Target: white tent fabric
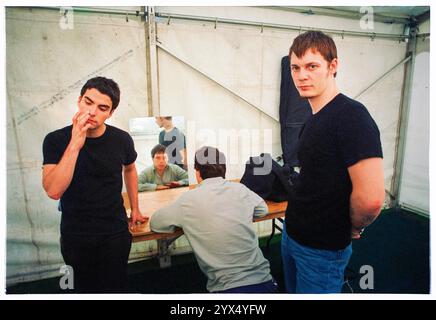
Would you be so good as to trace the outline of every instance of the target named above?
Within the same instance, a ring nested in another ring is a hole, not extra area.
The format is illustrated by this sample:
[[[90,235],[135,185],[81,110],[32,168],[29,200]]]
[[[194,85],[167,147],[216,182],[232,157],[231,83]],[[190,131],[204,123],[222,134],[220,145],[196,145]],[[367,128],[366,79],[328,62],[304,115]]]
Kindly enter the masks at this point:
[[[404,166],[400,180],[399,203],[402,206],[426,215],[430,214],[429,166],[430,123],[430,101],[429,96],[430,66],[430,38],[423,41],[417,41],[417,54],[414,67],[410,108],[408,118],[408,124],[405,137]],[[425,33],[430,32],[430,21],[428,20],[419,25],[420,32]]]
[[[73,29],[62,29],[59,24],[60,18],[59,12],[50,10],[8,8],[6,13],[7,96],[7,284],[37,279],[43,277],[59,275],[59,266],[63,264],[59,246],[59,230],[60,216],[57,210],[57,202],[48,198],[41,187],[42,141],[47,133],[70,124],[71,120],[77,109],[77,99],[86,80],[94,76],[101,75],[116,79],[121,89],[121,103],[109,123],[128,131],[128,120],[134,117],[145,116],[147,111],[146,71],[145,66],[145,37],[143,24],[140,20],[131,18],[126,22],[125,17],[118,17],[103,15],[75,14]]]
[[[44,136],[51,131],[69,124],[74,113],[80,88],[88,78],[98,75],[114,78],[121,87],[121,104],[109,122],[125,130],[129,130],[129,119],[147,116],[147,77],[145,39],[145,23],[138,17],[91,13],[74,13],[74,29],[62,29],[59,24],[60,18],[59,12],[39,9],[7,8],[6,13],[7,106],[7,283],[11,284],[59,275],[59,266],[63,264],[59,248],[59,215],[56,202],[48,198],[41,187],[42,143]],[[270,151],[274,156],[281,155],[279,123],[272,119],[278,117],[280,78],[280,59],[287,54],[290,44],[298,32],[273,29],[217,24],[172,19],[169,25],[165,19],[157,19],[157,43],[171,52],[158,47],[158,64],[160,115],[185,116],[189,159],[199,145],[208,144],[217,145],[225,152],[229,161],[227,178],[241,178],[247,157]],[[355,96],[405,57],[406,44],[390,40],[335,36],[340,58],[340,68],[337,79],[340,89],[351,98]],[[403,82],[404,67],[400,67],[358,99],[366,105],[380,128],[384,153],[385,185],[388,190],[392,180],[399,109]],[[307,16],[290,12],[258,8],[218,7],[157,7],[156,11],[250,20],[317,27],[359,30],[358,22],[341,18]],[[131,259],[142,258],[155,250],[155,243],[148,242],[133,246]],[[376,32],[401,34],[403,26],[395,24],[388,25],[376,23]],[[263,235],[270,231],[270,224],[255,224],[259,234]],[[263,110],[264,114],[221,86],[226,86],[240,96]],[[183,238],[174,244],[183,250],[188,244]],[[193,67],[208,74],[212,80],[199,73]],[[195,182],[191,163],[190,182]],[[420,180],[420,188],[425,188],[425,180]],[[177,60],[173,53],[188,64]]]
[[[429,52],[423,52],[417,55],[415,63],[411,102],[408,120],[408,125],[406,137],[405,153],[403,173],[401,179],[399,200],[400,205],[414,209],[428,215],[430,211],[429,204],[430,195],[429,188],[429,129],[430,131],[429,88],[430,70],[429,68],[430,56]]]

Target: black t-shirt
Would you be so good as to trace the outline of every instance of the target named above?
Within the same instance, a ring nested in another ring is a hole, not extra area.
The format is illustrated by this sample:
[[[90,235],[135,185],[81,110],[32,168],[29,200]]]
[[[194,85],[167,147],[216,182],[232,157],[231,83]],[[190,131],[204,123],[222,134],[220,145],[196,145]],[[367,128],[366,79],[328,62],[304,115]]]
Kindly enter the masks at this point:
[[[128,133],[112,126],[106,124],[106,129],[103,135],[97,138],[87,138],[84,145],[79,153],[72,180],[69,186],[61,198],[62,217],[61,222],[61,235],[103,235],[114,234],[128,230],[127,218],[121,194],[122,190],[122,173],[123,165],[133,164],[137,156],[132,139]],[[72,125],[49,133],[45,138],[43,145],[44,164],[57,164],[61,159],[70,141]]]
[[[347,168],[361,160],[374,157],[383,157],[380,139],[380,134],[376,124],[365,107],[360,103],[347,97],[343,94],[339,94],[318,112],[310,117],[302,131],[298,155],[301,167],[299,179],[289,197],[288,207],[286,213],[286,227],[288,235],[301,244],[313,248],[329,250],[341,250],[351,243],[350,198],[352,186]]]
[[[163,129],[159,134],[159,144],[166,146],[166,153],[168,157],[168,163],[176,164],[183,168],[183,164],[182,157],[180,153],[181,150],[186,149],[186,142],[184,134],[175,126],[171,131],[167,132]]]

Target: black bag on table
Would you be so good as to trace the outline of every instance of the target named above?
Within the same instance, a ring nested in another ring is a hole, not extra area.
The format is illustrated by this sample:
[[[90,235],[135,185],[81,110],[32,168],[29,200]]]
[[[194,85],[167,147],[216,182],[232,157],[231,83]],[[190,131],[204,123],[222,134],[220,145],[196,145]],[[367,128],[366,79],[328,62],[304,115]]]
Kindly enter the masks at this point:
[[[269,200],[277,202],[287,201],[288,195],[292,190],[292,186],[298,174],[287,163],[283,167],[278,163],[272,159],[270,154],[266,153],[262,153],[259,157],[250,157],[249,161],[246,164],[245,171],[240,181],[242,183],[265,200]]]

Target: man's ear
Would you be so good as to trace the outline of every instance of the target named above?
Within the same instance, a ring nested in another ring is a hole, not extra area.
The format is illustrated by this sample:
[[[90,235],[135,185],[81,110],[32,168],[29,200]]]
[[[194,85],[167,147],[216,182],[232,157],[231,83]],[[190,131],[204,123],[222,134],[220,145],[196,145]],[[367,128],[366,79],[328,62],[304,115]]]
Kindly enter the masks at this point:
[[[202,178],[200,172],[201,171],[195,170],[195,171],[196,179],[198,183],[202,183],[200,182],[204,180]]]
[[[338,60],[339,59],[335,58],[330,62],[329,67],[329,71],[332,73],[330,74],[335,74],[337,72],[338,68]]]

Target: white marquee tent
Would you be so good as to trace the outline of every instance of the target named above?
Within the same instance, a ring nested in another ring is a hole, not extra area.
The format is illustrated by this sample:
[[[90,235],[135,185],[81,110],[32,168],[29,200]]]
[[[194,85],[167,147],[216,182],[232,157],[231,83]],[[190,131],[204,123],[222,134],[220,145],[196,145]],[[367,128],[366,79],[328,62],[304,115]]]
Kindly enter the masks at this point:
[[[429,216],[429,83],[430,19],[428,7],[374,7],[370,8],[348,7],[79,7],[73,8],[35,7],[8,7],[6,11],[7,185],[7,285],[60,275],[59,268],[63,263],[59,247],[59,215],[56,202],[48,198],[41,186],[42,142],[47,133],[70,123],[81,87],[88,78],[101,75],[116,79],[121,89],[121,104],[109,122],[129,132],[129,119],[158,115],[183,115],[186,122],[189,159],[196,148],[206,143],[220,146],[231,160],[227,177],[233,179],[241,177],[248,156],[270,151],[275,157],[281,154],[279,117],[280,61],[287,53],[294,37],[308,29],[319,29],[331,34],[337,44],[340,62],[337,82],[343,93],[364,103],[380,128],[383,148],[387,206],[402,206]],[[156,243],[148,242],[134,245],[130,257],[132,261],[150,256],[156,251]],[[173,252],[181,252],[189,248],[186,240],[182,238],[174,244]],[[259,235],[266,235],[271,230],[269,224],[255,224]],[[141,152],[142,139],[136,137],[135,144]],[[191,168],[189,181],[194,183],[195,179]]]

